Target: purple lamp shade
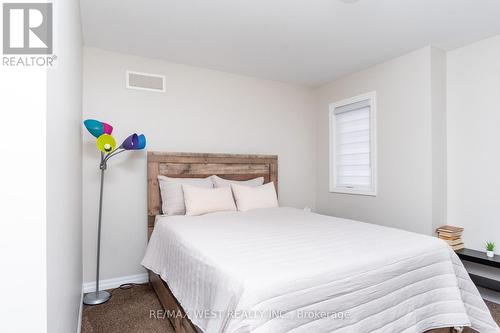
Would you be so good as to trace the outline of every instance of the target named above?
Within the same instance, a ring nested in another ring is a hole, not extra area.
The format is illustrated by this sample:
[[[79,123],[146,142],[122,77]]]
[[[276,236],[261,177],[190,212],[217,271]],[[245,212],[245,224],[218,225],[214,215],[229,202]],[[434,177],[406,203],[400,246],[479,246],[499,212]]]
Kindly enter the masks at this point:
[[[137,134],[134,133],[126,138],[123,142],[121,146],[123,149],[127,150],[131,150],[136,149],[133,147],[137,146],[138,142],[138,138]]]
[[[138,135],[134,133],[125,139],[120,147],[126,150],[139,150],[145,148],[146,144],[146,139],[144,135],[143,134],[139,135]]]

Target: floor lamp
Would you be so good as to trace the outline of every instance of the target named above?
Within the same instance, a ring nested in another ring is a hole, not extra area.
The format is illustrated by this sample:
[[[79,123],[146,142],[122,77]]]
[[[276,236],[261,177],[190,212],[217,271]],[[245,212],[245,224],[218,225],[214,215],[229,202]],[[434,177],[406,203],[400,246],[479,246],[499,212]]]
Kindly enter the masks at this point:
[[[96,145],[101,154],[101,158],[99,167],[101,171],[98,220],[97,247],[96,287],[95,291],[84,294],[83,303],[87,305],[96,305],[101,304],[109,300],[111,296],[109,292],[99,290],[100,251],[101,228],[102,216],[103,189],[104,173],[107,168],[107,163],[110,158],[128,150],[140,150],[145,148],[146,144],[146,139],[144,135],[133,134],[127,137],[120,146],[116,149],[116,141],[111,135],[113,128],[111,125],[92,119],[88,119],[84,121],[85,128],[96,138]]]

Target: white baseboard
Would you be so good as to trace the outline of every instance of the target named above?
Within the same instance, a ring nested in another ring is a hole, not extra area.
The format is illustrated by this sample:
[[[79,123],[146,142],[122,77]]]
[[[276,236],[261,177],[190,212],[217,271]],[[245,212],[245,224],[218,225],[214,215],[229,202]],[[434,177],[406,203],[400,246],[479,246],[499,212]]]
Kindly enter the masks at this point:
[[[128,283],[145,283],[149,281],[148,273],[143,273],[139,274],[133,275],[103,280],[100,280],[99,287],[100,290],[104,290],[109,289],[116,288],[123,284]],[[83,292],[86,293],[90,292],[95,291],[95,281],[91,281],[93,282],[88,282],[83,284]]]
[[[81,296],[79,310],[79,314],[78,319],[77,328],[76,332],[79,333],[81,332],[82,319],[83,303],[83,297],[84,293],[83,286],[82,287]]]

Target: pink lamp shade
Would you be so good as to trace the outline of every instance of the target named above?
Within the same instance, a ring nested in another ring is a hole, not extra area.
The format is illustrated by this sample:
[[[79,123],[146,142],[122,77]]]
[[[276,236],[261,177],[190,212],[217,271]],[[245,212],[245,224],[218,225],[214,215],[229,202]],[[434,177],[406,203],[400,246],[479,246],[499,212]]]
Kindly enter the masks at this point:
[[[112,126],[108,124],[103,122],[102,125],[103,123],[104,133],[107,134],[112,134],[113,128]]]

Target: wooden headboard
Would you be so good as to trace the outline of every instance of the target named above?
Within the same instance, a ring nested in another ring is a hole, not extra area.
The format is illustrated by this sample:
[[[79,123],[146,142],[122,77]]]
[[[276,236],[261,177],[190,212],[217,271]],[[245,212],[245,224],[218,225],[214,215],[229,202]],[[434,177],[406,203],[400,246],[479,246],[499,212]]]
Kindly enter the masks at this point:
[[[213,175],[217,175],[223,178],[233,180],[246,180],[263,176],[265,183],[274,182],[278,193],[278,157],[275,155],[252,155],[230,154],[183,153],[153,152],[148,152],[148,240],[154,226],[155,216],[161,214],[161,201],[159,185],[157,176],[162,175],[170,177],[187,178],[203,178]]]

